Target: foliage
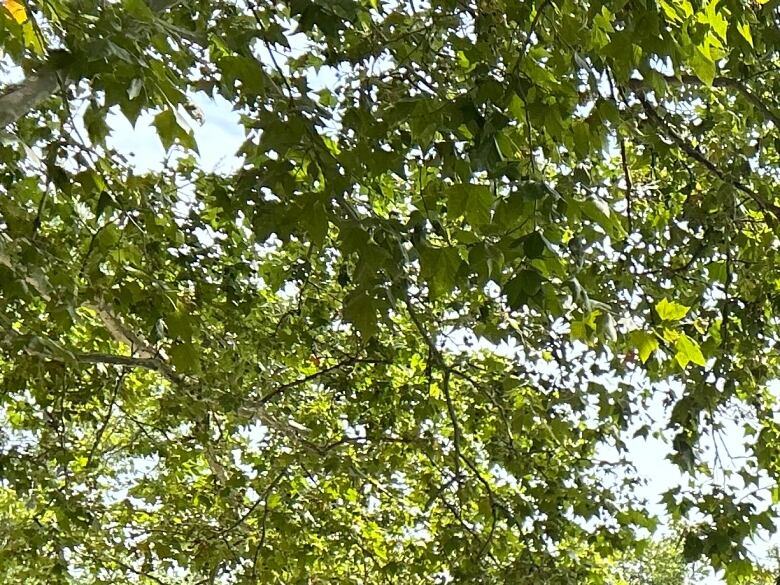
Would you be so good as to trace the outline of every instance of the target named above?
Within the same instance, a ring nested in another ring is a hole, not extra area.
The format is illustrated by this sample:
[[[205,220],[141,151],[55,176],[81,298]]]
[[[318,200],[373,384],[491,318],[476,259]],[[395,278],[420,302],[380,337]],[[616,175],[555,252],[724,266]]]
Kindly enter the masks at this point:
[[[685,531],[679,525],[672,533],[648,542],[648,546],[639,554],[632,558],[625,558],[616,564],[613,578],[618,585],[691,585],[707,583],[710,577],[701,563],[691,564],[685,561],[683,545]],[[774,585],[776,572],[766,563],[760,563],[755,568],[755,572],[745,583],[752,585]]]
[[[705,557],[735,583],[751,574],[746,545],[761,529],[774,530],[776,520],[759,482],[780,477],[780,432],[767,382],[777,376],[778,238],[778,3],[731,0],[443,0],[396,2],[381,0],[46,0],[9,2],[0,14],[0,47],[12,78],[0,97],[0,299],[0,370],[3,429],[0,456],[0,581],[12,583],[424,583],[599,583],[608,578],[610,558],[636,544],[638,528],[654,528],[624,456],[629,435],[665,432],[672,437],[673,460],[693,481],[663,495],[670,515],[704,519],[683,545],[686,559]],[[226,176],[198,168],[191,95],[199,91],[224,97],[240,115],[246,136],[240,169]],[[170,158],[163,171],[139,175],[108,141],[113,114],[135,121],[148,114]],[[749,451],[735,470],[723,469],[704,442],[732,419],[744,429]],[[666,409],[660,422],[646,411],[660,393]],[[317,71],[332,78],[327,88],[311,88]]]
[[[690,585],[701,582],[704,576],[701,572],[689,567],[684,558],[681,539],[677,536],[668,536],[658,540],[650,542],[648,546],[638,558],[621,563],[617,572],[618,582],[627,585]]]

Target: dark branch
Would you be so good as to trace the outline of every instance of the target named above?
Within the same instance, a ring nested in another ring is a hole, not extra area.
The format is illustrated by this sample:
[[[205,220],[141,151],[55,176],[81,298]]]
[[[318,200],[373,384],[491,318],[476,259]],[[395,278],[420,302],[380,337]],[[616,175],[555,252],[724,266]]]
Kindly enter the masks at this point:
[[[780,207],[771,202],[742,182],[728,176],[705,156],[701,151],[678,134],[644,97],[639,97],[641,102],[651,122],[664,132],[668,138],[688,156],[703,166],[712,174],[723,182],[731,185],[736,189],[747,195],[764,211],[771,213],[775,218],[780,219]]]
[[[726,88],[735,90],[739,93],[766,117],[780,129],[780,115],[772,110],[745,85],[742,81],[735,79],[721,76],[714,79],[712,83],[712,87],[719,88]],[[685,74],[678,77],[668,76],[664,76],[664,80],[669,85],[692,85],[701,86],[706,85],[697,76]],[[636,92],[647,92],[651,89],[645,80],[637,79],[631,79],[627,87]]]

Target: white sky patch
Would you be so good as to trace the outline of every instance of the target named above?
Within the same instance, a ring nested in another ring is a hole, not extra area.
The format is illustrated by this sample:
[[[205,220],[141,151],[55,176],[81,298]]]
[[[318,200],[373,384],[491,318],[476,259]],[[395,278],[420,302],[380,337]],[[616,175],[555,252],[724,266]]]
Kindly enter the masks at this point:
[[[193,120],[191,125],[199,151],[198,160],[200,167],[207,171],[228,174],[238,169],[242,161],[235,155],[244,141],[244,130],[240,123],[239,114],[233,110],[229,102],[222,97],[211,98],[201,91],[189,97],[201,111],[203,116],[203,124],[198,124]],[[119,111],[113,111],[107,120],[112,131],[108,139],[109,145],[128,158],[133,167],[139,172],[158,171],[162,169],[167,156],[177,157],[176,152],[166,153],[152,123],[155,114],[147,113],[138,118],[135,128]]]

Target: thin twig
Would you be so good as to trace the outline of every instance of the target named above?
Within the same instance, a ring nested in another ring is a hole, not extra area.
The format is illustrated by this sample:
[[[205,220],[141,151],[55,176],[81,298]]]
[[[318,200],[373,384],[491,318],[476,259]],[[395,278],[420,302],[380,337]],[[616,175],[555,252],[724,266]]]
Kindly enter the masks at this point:
[[[90,450],[85,467],[89,469],[96,453],[102,438],[110,422],[118,394],[127,372],[122,372],[115,383],[113,390],[106,413],[101,425],[96,434],[95,439]]]
[[[627,224],[629,234],[633,233],[633,207],[632,203],[633,197],[633,186],[630,174],[625,144],[625,140],[621,135],[620,140],[620,149],[622,166],[625,184],[625,194],[627,205]]]
[[[288,472],[288,468],[283,468],[269,484],[264,491],[262,495],[255,503],[251,505],[249,509],[232,524],[218,532],[221,536],[233,530],[245,522],[257,508],[260,504],[264,504],[267,508],[267,500],[271,492],[281,480]]]
[[[457,479],[460,485],[460,470],[461,444],[461,432],[457,416],[451,396],[450,389],[450,372],[449,368],[445,368],[443,373],[442,388],[446,402],[448,414],[453,430],[453,446],[455,453],[455,475]]]
[[[766,105],[763,101],[750,91],[750,90],[742,81],[735,79],[721,76],[714,78],[711,85],[715,88],[726,88],[736,90],[767,118],[774,123],[777,128],[780,128],[780,116]],[[701,86],[705,84],[697,76],[685,74],[678,77],[668,76],[664,76],[665,82],[670,85],[677,85],[684,84]],[[637,79],[631,79],[628,84],[629,88],[635,91],[640,91],[644,92],[650,90],[650,88],[645,80]]]
[[[367,363],[371,364],[378,363],[384,363],[384,360],[368,359],[360,359],[355,356],[352,356],[333,365],[313,373],[289,382],[280,385],[270,391],[259,400],[259,404],[266,404],[278,395],[289,389],[317,379],[339,369],[359,363]]]
[[[510,76],[516,73],[528,51],[531,40],[534,34],[539,21],[544,11],[551,2],[551,0],[543,0],[543,1],[538,8],[532,20],[526,35],[525,40],[517,59],[513,65],[512,69],[510,71]]]

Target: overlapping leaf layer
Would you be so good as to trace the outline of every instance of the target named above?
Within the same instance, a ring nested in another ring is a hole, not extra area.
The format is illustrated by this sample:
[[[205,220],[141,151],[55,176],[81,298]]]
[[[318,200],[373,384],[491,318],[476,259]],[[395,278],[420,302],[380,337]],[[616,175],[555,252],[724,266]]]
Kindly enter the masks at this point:
[[[745,542],[776,523],[762,488],[780,474],[780,431],[768,385],[777,371],[778,241],[778,2],[705,1],[421,0],[148,1],[45,0],[0,10],[0,39],[9,81],[0,97],[0,299],[0,413],[0,581],[11,583],[601,583],[611,580],[610,565],[654,526],[625,457],[628,438],[663,432],[687,483],[663,495],[669,513],[699,522],[684,544],[689,560],[704,555],[736,582],[752,571]],[[240,115],[246,138],[235,173],[211,173],[198,164],[191,98],[198,91],[225,98]],[[112,116],[150,119],[170,157],[161,171],[141,174],[120,153],[122,136],[109,137]],[[723,463],[718,435],[726,426],[747,440],[744,459]]]

